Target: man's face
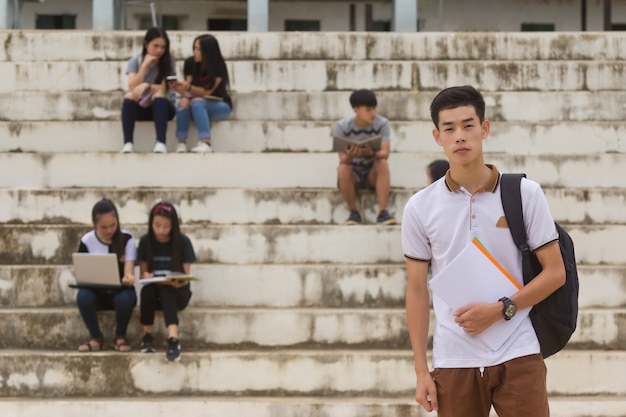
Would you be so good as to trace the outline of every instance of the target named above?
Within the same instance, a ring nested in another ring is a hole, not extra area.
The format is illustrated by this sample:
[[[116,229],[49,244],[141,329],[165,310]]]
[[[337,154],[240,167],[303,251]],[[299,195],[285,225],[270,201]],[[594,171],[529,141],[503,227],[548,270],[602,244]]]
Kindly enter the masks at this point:
[[[372,124],[374,122],[377,112],[376,107],[364,106],[357,106],[359,107],[354,107],[354,111],[356,115],[356,121],[358,125],[365,126]]]
[[[477,114],[473,106],[462,106],[455,108],[442,110],[439,115],[439,122],[438,129],[433,129],[433,135],[437,144],[443,147],[444,151],[450,162],[465,165],[474,161],[478,158],[482,159],[482,141],[488,137],[490,126],[489,121],[485,120],[481,123]]]

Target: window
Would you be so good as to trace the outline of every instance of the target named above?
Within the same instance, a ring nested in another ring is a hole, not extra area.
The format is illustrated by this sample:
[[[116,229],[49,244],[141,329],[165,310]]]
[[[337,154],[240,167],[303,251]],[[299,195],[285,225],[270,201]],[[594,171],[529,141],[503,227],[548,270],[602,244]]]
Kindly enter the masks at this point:
[[[57,15],[50,15],[38,14],[36,17],[36,29],[76,29],[76,15],[65,14]]]
[[[247,31],[247,19],[208,19],[207,24],[207,30],[220,31]]]
[[[521,26],[521,31],[555,31],[555,24],[551,23],[522,23]]]
[[[371,31],[386,32],[391,31],[391,21],[374,20],[373,22],[372,20],[372,26]]]
[[[320,31],[321,26],[319,20],[285,20],[284,29],[286,31]]]
[[[179,29],[179,16],[171,15],[163,15],[161,17],[162,23],[161,27],[163,27],[166,31]],[[154,26],[152,16],[148,15],[142,15],[138,17],[139,23],[139,30],[146,30]]]

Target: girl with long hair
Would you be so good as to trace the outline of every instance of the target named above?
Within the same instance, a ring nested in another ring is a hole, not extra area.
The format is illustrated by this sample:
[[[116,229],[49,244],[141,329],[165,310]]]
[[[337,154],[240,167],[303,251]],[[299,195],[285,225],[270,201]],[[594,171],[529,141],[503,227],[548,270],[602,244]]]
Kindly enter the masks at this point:
[[[117,209],[111,200],[104,198],[94,205],[92,209],[92,220],[94,229],[82,236],[79,243],[78,252],[83,252],[100,254],[113,253],[117,255],[119,265],[120,283],[120,288],[110,289],[103,289],[88,287],[81,287],[77,294],[77,305],[82,318],[90,334],[90,339],[79,346],[78,350],[82,352],[97,351],[103,349],[103,334],[99,327],[97,310],[115,310],[116,323],[115,336],[113,347],[119,351],[128,351],[132,349],[126,338],[127,327],[134,307],[137,301],[134,285],[134,266],[136,258],[135,240],[130,232],[121,229]]]
[[[161,28],[153,27],[148,29],[144,37],[142,52],[128,60],[126,71],[128,75],[128,90],[124,96],[122,107],[122,125],[124,137],[124,144],[121,153],[129,153],[133,151],[133,140],[135,121],[153,120],[155,125],[156,137],[154,152],[159,153],[166,153],[166,145],[165,147],[167,124],[176,114],[174,103],[175,95],[168,87],[165,77],[176,74],[175,61],[170,54],[170,43],[166,31]]]
[[[206,34],[195,38],[193,44],[193,56],[186,59],[184,65],[184,74],[185,80],[170,83],[171,87],[182,96],[177,107],[176,134],[179,142],[176,152],[187,152],[186,142],[190,121],[192,115],[198,131],[199,139],[198,145],[192,149],[192,152],[211,152],[211,141],[210,122],[227,119],[232,111],[232,102],[229,92],[229,78],[228,71],[217,40],[214,36]]]
[[[140,238],[138,250],[138,258],[140,269],[141,279],[152,278],[156,276],[165,276],[178,273],[189,275],[191,263],[197,260],[190,239],[180,231],[180,224],[176,209],[170,202],[162,201],[152,207],[149,214],[148,233]],[[157,309],[162,309],[168,334],[166,358],[171,361],[179,360],[181,349],[178,330],[179,324],[178,311],[184,309],[188,304],[192,295],[189,282],[170,279],[161,282],[144,285],[141,291],[140,300],[140,320],[144,332],[141,343],[141,352],[155,352],[153,329],[154,316]]]

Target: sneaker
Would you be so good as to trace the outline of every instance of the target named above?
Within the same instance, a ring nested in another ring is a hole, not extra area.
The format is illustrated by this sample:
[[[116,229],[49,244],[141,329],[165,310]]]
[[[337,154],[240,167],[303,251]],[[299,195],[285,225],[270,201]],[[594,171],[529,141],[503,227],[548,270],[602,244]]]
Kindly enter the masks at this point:
[[[121,150],[121,153],[132,153],[133,151],[133,143],[131,142],[126,142]]]
[[[387,225],[392,225],[397,224],[397,222],[395,218],[391,216],[387,210],[382,210],[379,214],[377,218],[377,222],[378,224]]]
[[[187,148],[185,142],[179,142],[176,148],[175,152],[178,153],[185,153],[187,152]]]
[[[212,152],[211,146],[208,143],[204,141],[200,141],[197,146],[193,147],[191,151],[197,153],[208,153]]]
[[[164,143],[158,142],[156,142],[153,151],[155,153],[167,153],[167,149]]]
[[[180,340],[172,337],[167,339],[167,344],[166,359],[169,361],[176,361],[180,360],[181,351],[181,347]]]
[[[352,212],[351,210],[349,217],[344,224],[347,225],[354,225],[361,224],[362,222],[361,216],[359,212],[355,210],[353,210]]]
[[[154,340],[152,334],[147,333],[142,337],[141,344],[141,352],[144,353],[152,353],[156,351],[154,344]]]

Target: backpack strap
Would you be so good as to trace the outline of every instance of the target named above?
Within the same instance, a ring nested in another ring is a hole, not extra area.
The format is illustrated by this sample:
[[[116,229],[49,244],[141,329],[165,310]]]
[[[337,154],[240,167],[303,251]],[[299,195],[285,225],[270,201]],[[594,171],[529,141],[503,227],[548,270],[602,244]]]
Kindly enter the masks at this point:
[[[506,219],[514,242],[517,247],[521,251],[524,283],[526,284],[534,278],[534,274],[531,259],[532,252],[530,250],[528,244],[523,215],[523,211],[521,197],[521,179],[527,176],[522,173],[514,174],[502,174],[500,187],[501,191],[501,199]]]

